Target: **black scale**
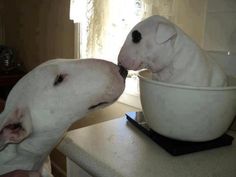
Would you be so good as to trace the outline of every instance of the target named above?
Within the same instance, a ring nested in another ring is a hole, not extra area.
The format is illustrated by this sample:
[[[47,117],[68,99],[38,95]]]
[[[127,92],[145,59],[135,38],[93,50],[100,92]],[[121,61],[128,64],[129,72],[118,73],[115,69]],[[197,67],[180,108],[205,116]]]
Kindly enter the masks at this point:
[[[159,134],[148,127],[147,123],[145,122],[144,117],[142,112],[130,112],[125,114],[128,121],[146,135],[150,138],[156,143],[163,148],[172,155],[175,156],[182,155],[195,152],[212,149],[215,148],[219,148],[219,147],[231,145],[234,138],[232,136],[225,134],[218,138],[210,141],[200,142],[195,142],[183,141],[169,138]]]

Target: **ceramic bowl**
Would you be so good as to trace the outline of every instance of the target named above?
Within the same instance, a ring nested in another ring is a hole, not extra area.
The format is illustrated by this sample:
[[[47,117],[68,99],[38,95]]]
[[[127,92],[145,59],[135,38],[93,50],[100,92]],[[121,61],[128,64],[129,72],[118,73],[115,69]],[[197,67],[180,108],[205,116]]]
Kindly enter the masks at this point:
[[[230,76],[230,85],[226,87],[197,87],[178,85],[160,82],[153,80],[151,72],[145,70],[139,72],[140,86],[140,93],[141,103],[144,115],[149,127],[155,131],[165,136],[180,140],[197,142],[213,140],[219,137],[225,133],[231,124],[236,114],[236,78]]]

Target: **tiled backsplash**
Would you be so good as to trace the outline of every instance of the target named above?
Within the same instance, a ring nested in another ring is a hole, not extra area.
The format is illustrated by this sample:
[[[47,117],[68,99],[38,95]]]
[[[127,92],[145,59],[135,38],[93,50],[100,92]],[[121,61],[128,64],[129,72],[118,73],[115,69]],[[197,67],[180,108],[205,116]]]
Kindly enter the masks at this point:
[[[231,53],[236,52],[236,1],[234,0],[208,0],[207,10],[206,14],[205,31],[204,45],[204,49],[208,50],[217,51],[230,51]]]
[[[166,16],[181,28],[197,42],[200,46],[206,50],[215,51],[236,53],[236,0],[173,0],[169,1],[169,7],[170,5],[172,10],[165,13],[156,8],[160,15]],[[164,3],[164,0],[158,0],[158,2]]]
[[[208,0],[208,12],[236,12],[236,1],[234,0]]]
[[[201,46],[203,46],[204,38],[205,22],[205,18],[207,6],[207,0],[176,0],[173,2],[172,15],[173,15],[171,18],[173,22],[181,28],[189,35]]]

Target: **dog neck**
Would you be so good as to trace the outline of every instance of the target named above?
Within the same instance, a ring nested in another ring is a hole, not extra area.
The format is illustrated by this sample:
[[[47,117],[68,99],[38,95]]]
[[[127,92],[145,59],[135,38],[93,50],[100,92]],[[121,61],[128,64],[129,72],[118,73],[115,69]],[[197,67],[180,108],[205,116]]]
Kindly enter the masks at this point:
[[[39,132],[36,133],[32,132],[32,133],[29,137],[18,144],[10,144],[3,149],[0,153],[1,161],[0,159],[0,164],[1,168],[0,175],[8,172],[12,171],[12,169],[35,170],[40,170],[45,160],[49,154],[50,152],[63,137],[68,127],[63,129],[59,129],[51,131],[39,133]]]

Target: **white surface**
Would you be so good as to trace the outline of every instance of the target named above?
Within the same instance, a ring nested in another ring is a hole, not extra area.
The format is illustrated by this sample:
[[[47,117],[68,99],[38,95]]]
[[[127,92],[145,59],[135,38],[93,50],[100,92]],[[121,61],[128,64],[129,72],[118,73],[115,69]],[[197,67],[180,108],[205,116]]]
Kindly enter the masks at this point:
[[[176,157],[170,155],[158,145],[153,142],[146,136],[140,132],[123,118],[121,118],[94,125],[69,132],[67,135],[58,147],[59,150],[94,177],[236,177],[236,144],[234,139],[233,145],[229,146]],[[230,134],[236,137],[236,132],[230,132]]]
[[[151,72],[146,71],[141,71],[139,76],[140,80],[140,94],[142,107],[147,123],[152,129],[161,134],[175,139],[193,141],[205,141],[217,138],[227,131],[236,114],[236,77],[234,82],[235,86],[225,87],[200,87],[184,86],[172,84],[169,84],[152,80]]]
[[[93,177],[90,175],[84,170],[79,166],[71,160],[68,158],[66,158],[66,163],[67,169],[66,167],[67,172],[67,175],[65,176],[70,177]]]

